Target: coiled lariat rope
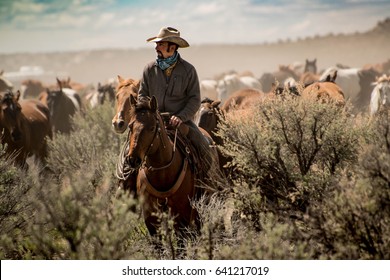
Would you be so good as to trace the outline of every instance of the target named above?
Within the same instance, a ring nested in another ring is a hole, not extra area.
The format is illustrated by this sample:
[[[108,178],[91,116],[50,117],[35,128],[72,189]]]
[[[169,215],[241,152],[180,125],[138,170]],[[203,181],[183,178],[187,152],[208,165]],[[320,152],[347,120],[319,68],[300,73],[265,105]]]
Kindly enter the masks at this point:
[[[123,145],[119,155],[118,158],[116,166],[116,176],[119,180],[123,180],[124,181],[128,179],[130,175],[136,171],[136,169],[128,165],[129,164],[125,165],[126,157],[127,152],[129,147],[129,140],[128,137]]]

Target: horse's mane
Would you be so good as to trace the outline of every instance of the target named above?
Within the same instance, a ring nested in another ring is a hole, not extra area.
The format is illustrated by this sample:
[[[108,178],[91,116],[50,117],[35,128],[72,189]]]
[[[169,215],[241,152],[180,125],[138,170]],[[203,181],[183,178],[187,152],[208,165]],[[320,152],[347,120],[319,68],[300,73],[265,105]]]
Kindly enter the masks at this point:
[[[117,91],[121,89],[121,88],[128,87],[132,87],[134,89],[138,89],[140,84],[140,82],[139,80],[135,80],[130,78],[129,79],[123,80],[117,87]]]
[[[13,92],[8,90],[9,91],[6,91],[2,97],[1,96],[1,94],[0,96],[1,97],[0,99],[1,102],[9,101],[13,100],[14,96]]]
[[[143,97],[138,99],[136,104],[134,108],[133,106],[131,110],[135,113],[143,111],[150,111],[151,109],[150,104],[149,102],[151,98],[149,97]]]

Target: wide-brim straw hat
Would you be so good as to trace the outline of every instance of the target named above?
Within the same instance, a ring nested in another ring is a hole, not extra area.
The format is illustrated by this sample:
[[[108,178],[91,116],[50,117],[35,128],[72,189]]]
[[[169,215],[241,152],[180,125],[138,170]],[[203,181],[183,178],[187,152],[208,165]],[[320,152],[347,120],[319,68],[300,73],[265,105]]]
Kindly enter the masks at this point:
[[[180,32],[176,29],[172,27],[163,27],[162,29],[161,27],[159,34],[146,40],[148,42],[159,42],[163,41],[170,42],[177,44],[179,47],[184,48],[189,47],[189,43],[184,39],[180,37]]]

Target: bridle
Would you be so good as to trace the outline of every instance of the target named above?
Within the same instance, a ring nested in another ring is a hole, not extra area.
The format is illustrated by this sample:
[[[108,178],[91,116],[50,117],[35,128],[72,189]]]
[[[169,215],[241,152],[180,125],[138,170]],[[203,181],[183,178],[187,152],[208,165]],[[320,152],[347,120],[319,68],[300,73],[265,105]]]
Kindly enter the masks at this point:
[[[154,135],[145,153],[145,155],[141,162],[140,167],[141,168],[147,168],[148,171],[156,171],[165,169],[171,166],[173,162],[176,150],[177,134],[178,128],[175,129],[175,135],[174,139],[172,156],[170,160],[166,165],[159,167],[153,167],[152,165],[148,166],[146,164],[147,158],[151,149],[154,145],[155,139],[159,138],[161,143],[162,143],[164,149],[166,149],[166,146],[163,140],[161,132],[161,128],[160,124],[162,121],[160,117],[158,111],[155,115],[156,124],[154,132]],[[131,132],[130,130],[128,136],[128,138]],[[129,141],[129,138],[126,140]]]
[[[175,182],[168,191],[160,191],[152,185],[148,178],[147,174],[144,170],[150,171],[154,171],[166,169],[172,165],[175,156],[176,148],[176,144],[177,134],[178,128],[176,128],[172,155],[171,159],[168,164],[160,167],[146,166],[146,161],[148,154],[156,139],[159,137],[164,149],[166,148],[162,138],[160,124],[163,121],[159,118],[159,114],[157,111],[156,118],[156,127],[154,133],[153,139],[149,145],[144,157],[141,163],[139,170],[138,180],[141,182],[142,188],[141,192],[145,191],[154,196],[161,199],[165,199],[166,203],[167,203],[169,197],[173,195],[181,186],[187,172],[188,163],[188,159],[184,157],[184,161],[180,172]]]

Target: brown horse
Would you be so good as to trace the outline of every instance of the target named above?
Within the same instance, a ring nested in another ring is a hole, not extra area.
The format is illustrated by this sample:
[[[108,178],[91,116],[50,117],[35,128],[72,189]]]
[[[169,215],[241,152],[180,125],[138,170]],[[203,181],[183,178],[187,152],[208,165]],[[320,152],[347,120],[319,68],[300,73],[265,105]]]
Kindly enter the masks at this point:
[[[44,165],[48,152],[46,138],[52,138],[52,134],[50,120],[50,114],[48,108],[43,104],[37,100],[19,100],[20,92],[18,91],[16,96],[10,91],[0,95],[0,102],[1,106],[0,115],[0,123],[1,143],[7,144],[6,155],[14,160],[17,165],[22,167],[26,167],[26,159],[30,156],[35,156],[35,160]]]
[[[332,102],[339,106],[343,107],[346,103],[345,99],[344,94],[340,86],[339,86],[334,82],[337,76],[337,70],[334,73],[327,76],[324,80],[315,82],[305,87],[301,94],[302,98],[311,98],[317,100],[321,102],[326,103]]]
[[[225,101],[221,108],[223,112],[227,113],[233,110],[247,109],[248,108],[263,100],[265,98],[265,94],[260,90],[255,89],[251,88],[245,88],[247,89],[242,89],[235,92]]]
[[[121,134],[125,132],[128,126],[130,118],[130,104],[129,100],[130,96],[137,97],[140,84],[140,80],[134,80],[130,78],[128,79],[124,79],[118,74],[118,84],[115,97],[116,101],[116,112],[112,120],[112,124],[113,128],[116,133]]]
[[[42,82],[38,80],[29,79],[27,80],[22,81],[21,86],[21,97],[22,99],[33,98],[38,98],[41,93],[45,91],[46,88]]]
[[[155,213],[168,211],[174,219],[176,232],[180,234],[184,233],[186,228],[194,226],[199,229],[199,220],[197,211],[192,205],[192,201],[197,198],[204,192],[204,188],[195,186],[196,174],[190,163],[189,150],[179,148],[177,138],[171,139],[166,128],[162,117],[158,110],[157,100],[154,96],[149,100],[143,100],[139,102],[131,95],[130,98],[130,115],[128,160],[133,167],[139,168],[137,180],[137,191],[140,198],[143,214],[147,228],[152,236],[157,234],[160,226],[158,218]]]

